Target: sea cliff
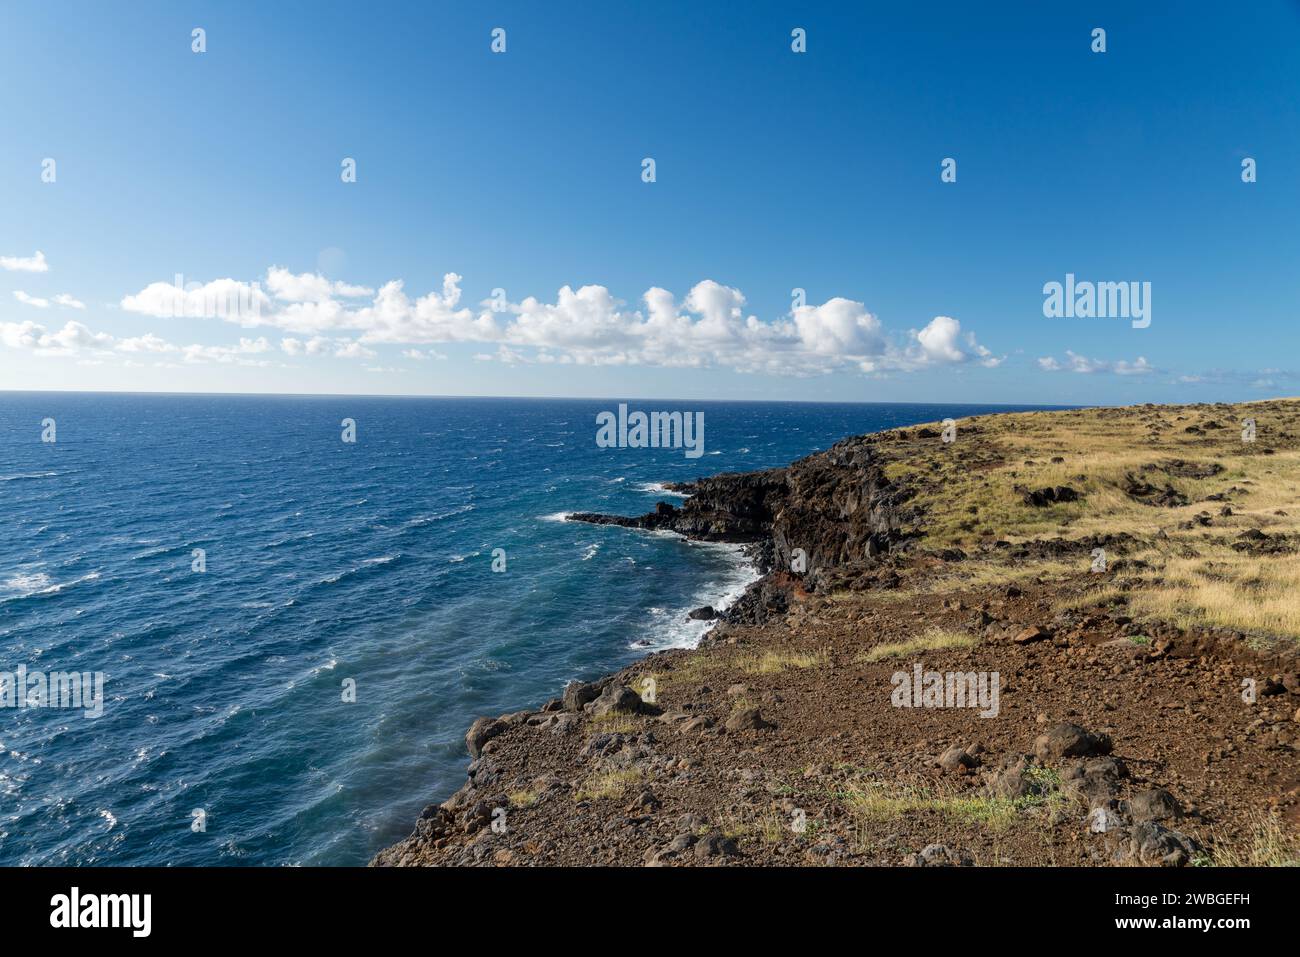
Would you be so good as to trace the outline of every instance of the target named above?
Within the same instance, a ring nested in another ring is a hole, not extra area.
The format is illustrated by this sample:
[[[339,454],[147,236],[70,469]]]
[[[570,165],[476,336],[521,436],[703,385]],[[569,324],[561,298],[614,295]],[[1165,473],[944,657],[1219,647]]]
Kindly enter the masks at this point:
[[[1300,400],[1235,405],[1155,406],[993,415],[853,437],[780,469],[706,477],[674,489],[690,497],[638,517],[574,514],[571,520],[746,544],[763,574],[693,650],[661,652],[536,707],[476,721],[467,733],[468,779],[455,796],[425,809],[409,838],[376,854],[374,865],[938,865],[1275,864],[1300,860],[1300,670],[1296,551],[1300,546]]]

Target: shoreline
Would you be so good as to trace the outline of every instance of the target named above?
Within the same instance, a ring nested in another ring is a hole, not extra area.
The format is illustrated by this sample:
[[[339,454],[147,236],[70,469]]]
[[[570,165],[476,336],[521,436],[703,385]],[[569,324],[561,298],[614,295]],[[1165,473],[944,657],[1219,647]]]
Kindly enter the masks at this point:
[[[1242,405],[1157,406],[982,415],[959,422],[959,443],[944,444],[937,423],[851,437],[781,468],[715,475],[682,485],[690,497],[637,517],[580,512],[569,519],[741,545],[759,574],[690,649],[656,650],[593,682],[573,682],[541,708],[476,719],[467,732],[468,779],[449,800],[425,807],[410,837],[376,854],[371,865],[834,864],[910,865],[1274,863],[1299,851],[1300,645],[1252,625],[1267,597],[1217,610],[1221,620],[1170,621],[1177,607],[1220,600],[1181,569],[1203,560],[1217,577],[1239,561],[1248,587],[1261,560],[1285,575],[1289,556],[1300,552],[1300,516],[1290,517],[1287,479],[1300,480],[1300,401]],[[1001,676],[1000,708],[890,707],[897,676],[919,669]],[[1240,412],[1260,421],[1261,444],[1245,444],[1226,426]]]

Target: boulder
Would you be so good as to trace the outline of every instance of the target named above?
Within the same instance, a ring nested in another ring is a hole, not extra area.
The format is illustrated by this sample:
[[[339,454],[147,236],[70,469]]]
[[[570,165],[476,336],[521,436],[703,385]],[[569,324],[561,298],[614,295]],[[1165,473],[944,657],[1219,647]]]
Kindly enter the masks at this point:
[[[734,856],[739,855],[739,849],[734,839],[726,836],[721,832],[715,831],[697,840],[694,845],[694,852],[697,859]]]
[[[494,718],[480,717],[474,721],[466,734],[466,745],[471,757],[478,758],[482,752],[483,746],[491,739],[502,733],[509,726],[504,722]]]
[[[962,774],[968,773],[974,769],[979,763],[977,758],[969,753],[962,745],[954,744],[936,758],[935,763],[941,768],[946,771]]]
[[[1177,800],[1167,791],[1161,788],[1155,788],[1135,794],[1127,803],[1129,815],[1135,824],[1180,819],[1183,815],[1183,809]]]
[[[714,722],[710,717],[702,715],[698,715],[682,722],[678,726],[679,733],[691,733],[703,731],[713,726]]]
[[[1035,740],[1034,751],[1039,762],[1055,761],[1070,757],[1083,757],[1108,754],[1111,749],[1111,741],[1107,736],[1090,732],[1077,725],[1065,721],[1055,725]]]
[[[1028,761],[1022,756],[1011,756],[1003,762],[1002,766],[990,775],[984,790],[985,794],[990,797],[1013,800],[1029,795],[1035,788],[1034,782],[1028,774]]]
[[[918,853],[907,855],[903,861],[904,866],[915,867],[963,866],[971,866],[974,862],[969,855],[959,850],[955,850],[946,845],[936,843],[928,845]]]
[[[1026,644],[1051,638],[1051,632],[1040,626],[1032,626],[1019,631],[1013,638],[1014,643],[1019,644]]]
[[[586,704],[596,699],[600,693],[600,687],[595,684],[576,681],[570,681],[563,690],[562,703],[564,710],[572,712],[581,711]]]
[[[737,711],[728,717],[725,723],[725,727],[729,731],[756,730],[774,729],[775,725],[765,720],[758,708],[746,708]]]
[[[1061,772],[1061,789],[1063,793],[1093,808],[1114,801],[1120,790],[1120,783],[1128,774],[1127,769],[1121,761],[1110,756],[1073,764]]]
[[[636,714],[642,710],[643,703],[641,697],[634,691],[626,686],[611,683],[604,690],[588,707],[591,714],[597,717],[608,714]]]
[[[1132,863],[1150,866],[1185,866],[1203,851],[1201,845],[1189,836],[1154,822],[1144,822],[1120,830],[1113,855],[1114,860],[1118,863]]]
[[[1087,815],[1084,822],[1090,832],[1095,833],[1106,833],[1116,830],[1124,825],[1124,821],[1116,809],[1102,805],[1094,807]]]

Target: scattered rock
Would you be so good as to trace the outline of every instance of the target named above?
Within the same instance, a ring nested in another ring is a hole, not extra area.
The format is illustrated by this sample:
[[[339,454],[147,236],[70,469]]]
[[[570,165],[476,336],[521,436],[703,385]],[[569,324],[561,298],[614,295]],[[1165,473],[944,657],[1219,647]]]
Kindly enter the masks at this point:
[[[918,853],[910,854],[903,859],[903,865],[911,867],[966,866],[973,866],[973,859],[963,851],[953,849],[945,844],[929,844]]]
[[[1055,504],[1071,502],[1079,500],[1080,496],[1077,490],[1067,485],[1048,487],[1030,491],[1022,486],[1017,486],[1016,490],[1021,492],[1024,503],[1033,507],[1045,507]]]
[[[1189,504],[1189,499],[1183,493],[1179,492],[1167,483],[1162,489],[1130,473],[1126,473],[1124,491],[1130,497],[1144,504],[1159,507],[1180,507]]]

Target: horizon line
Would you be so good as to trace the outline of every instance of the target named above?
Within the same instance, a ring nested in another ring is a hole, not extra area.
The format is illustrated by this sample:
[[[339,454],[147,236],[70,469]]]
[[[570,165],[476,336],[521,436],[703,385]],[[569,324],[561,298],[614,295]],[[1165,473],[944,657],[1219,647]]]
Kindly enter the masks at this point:
[[[557,401],[660,402],[698,402],[718,404],[737,404],[900,405],[1020,407],[1033,406],[1040,408],[1065,409],[1091,408],[1095,406],[1052,403],[968,401],[962,402],[860,400],[800,399],[753,399],[729,398],[707,399],[666,396],[604,396],[536,395],[363,393],[223,392],[147,390],[29,389],[0,389],[0,395],[49,395],[199,397],[413,399],[463,399]]]

